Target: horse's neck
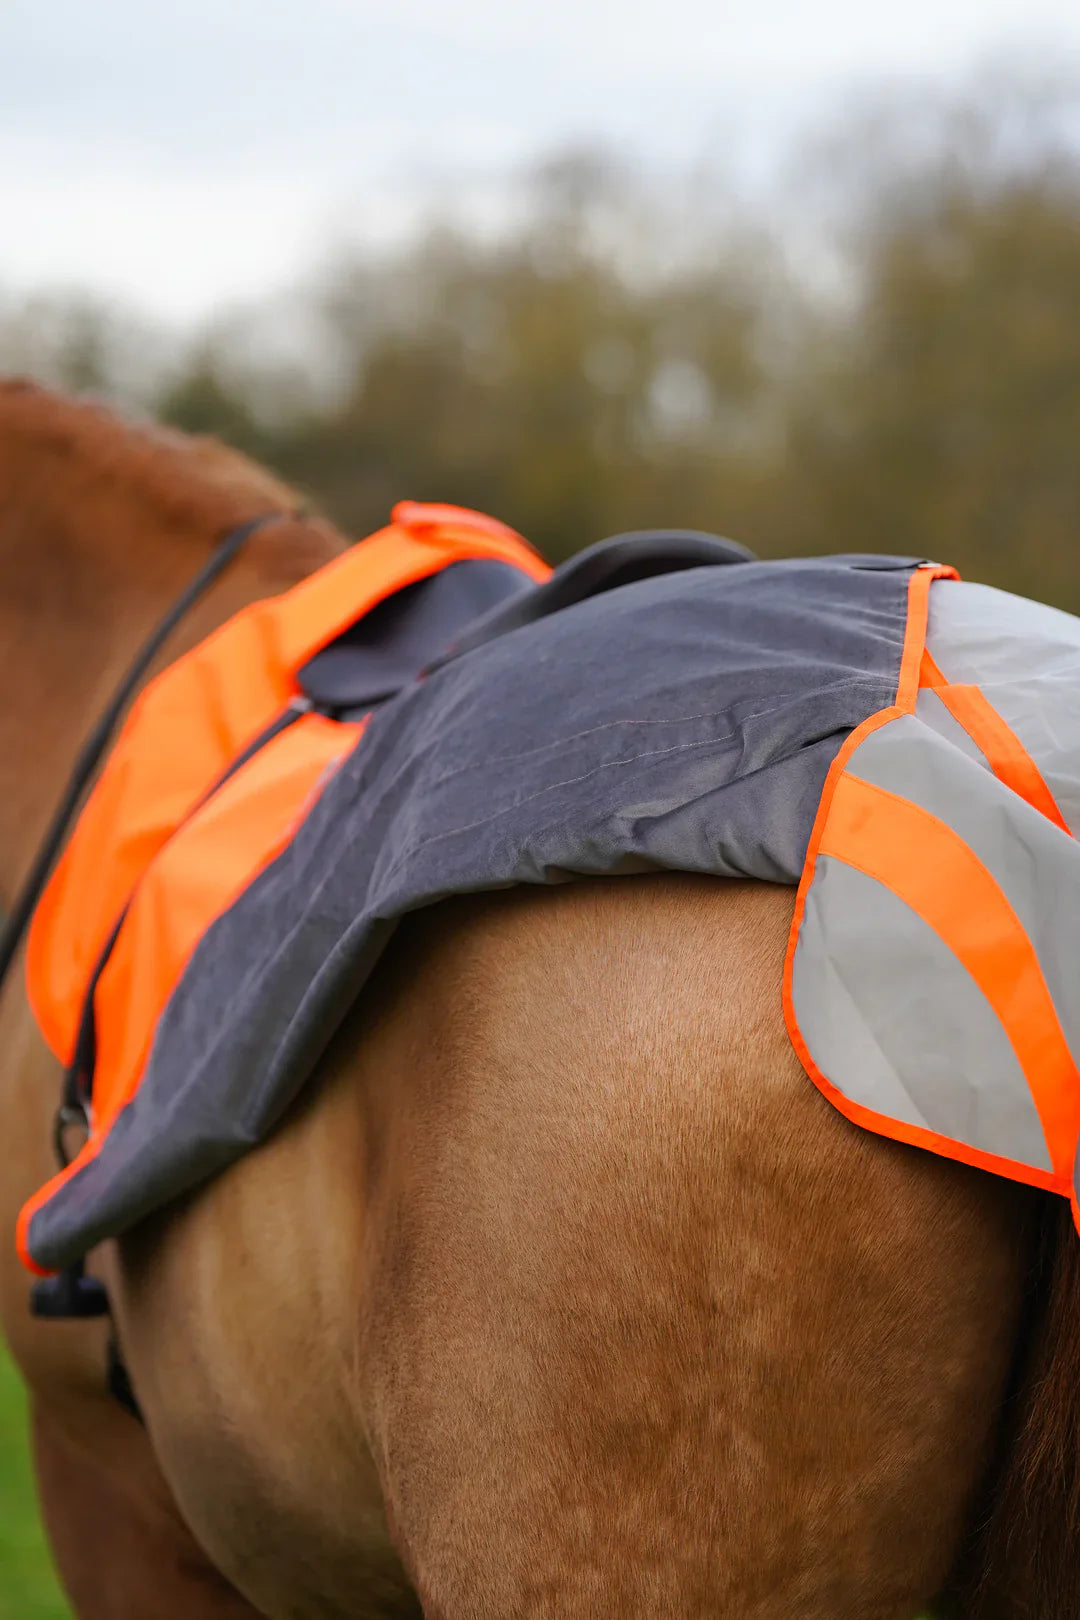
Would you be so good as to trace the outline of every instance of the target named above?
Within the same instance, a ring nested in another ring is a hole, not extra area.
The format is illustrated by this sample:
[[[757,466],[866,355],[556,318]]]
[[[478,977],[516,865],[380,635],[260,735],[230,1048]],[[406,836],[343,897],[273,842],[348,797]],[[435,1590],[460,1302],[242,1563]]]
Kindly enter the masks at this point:
[[[56,544],[24,524],[17,536],[5,535],[0,512],[0,574],[5,582],[0,608],[0,664],[6,688],[0,697],[0,909],[8,907],[29,865],[82,744],[148,634],[210,553],[213,539],[163,534],[157,540],[144,521],[122,546],[113,534],[107,554],[96,559],[94,549]],[[251,600],[284,589],[334,553],[338,543],[328,530],[283,522],[278,533],[254,540],[187,616],[164,650],[163,660],[174,658]]]

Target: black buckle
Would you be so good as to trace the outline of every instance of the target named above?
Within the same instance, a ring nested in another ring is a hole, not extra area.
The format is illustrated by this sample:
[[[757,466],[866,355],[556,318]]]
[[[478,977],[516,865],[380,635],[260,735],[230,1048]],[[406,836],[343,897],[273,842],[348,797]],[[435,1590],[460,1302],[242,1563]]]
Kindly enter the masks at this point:
[[[99,1280],[86,1274],[81,1260],[50,1277],[42,1278],[33,1284],[30,1294],[31,1315],[47,1319],[85,1319],[103,1316],[110,1312],[107,1291]],[[87,1107],[83,1102],[65,1100],[58,1109],[54,1119],[53,1142],[57,1160],[62,1169],[66,1169],[76,1154],[70,1152],[66,1138],[69,1130],[75,1126],[89,1134],[90,1123]]]
[[[71,1128],[77,1127],[89,1135],[90,1123],[87,1106],[82,1100],[74,1102],[65,1100],[60,1105],[54,1118],[53,1133],[53,1144],[55,1156],[61,1170],[66,1170],[79,1151],[69,1153],[66,1135]]]
[[[50,1319],[87,1319],[109,1314],[109,1302],[106,1289],[98,1279],[85,1274],[83,1262],[79,1261],[53,1276],[40,1279],[33,1284],[30,1294],[30,1311],[36,1317]]]

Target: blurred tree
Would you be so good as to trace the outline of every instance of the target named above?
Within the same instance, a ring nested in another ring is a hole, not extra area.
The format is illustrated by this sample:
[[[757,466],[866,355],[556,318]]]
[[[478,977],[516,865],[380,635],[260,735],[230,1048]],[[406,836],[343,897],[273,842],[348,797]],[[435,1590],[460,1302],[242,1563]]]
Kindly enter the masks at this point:
[[[959,108],[943,123],[940,147],[914,176],[893,160],[884,164],[864,205],[855,251],[858,297],[822,338],[791,402],[788,519],[795,549],[873,549],[930,555],[955,562],[965,574],[1080,609],[1080,159],[1032,118],[1025,127],[1009,99]],[[1000,126],[1015,126],[1007,142]]]
[[[510,226],[497,239],[440,226],[391,261],[360,258],[291,303],[205,332],[137,395],[181,428],[219,433],[312,493],[353,534],[381,525],[396,498],[442,499],[486,508],[516,525],[555,560],[619,528],[690,525],[730,533],[766,555],[823,550],[889,550],[954,560],[964,572],[1080,610],[1080,159],[1077,84],[1011,73],[962,98],[906,94],[819,147],[779,225],[748,224],[717,180],[657,186],[588,151],[561,154],[519,179]],[[122,356],[166,355],[167,345],[135,342],[114,314],[52,300],[0,317],[0,363],[13,360],[57,382],[124,396]],[[272,339],[287,328],[294,350],[287,364]]]
[[[601,166],[577,160],[550,167],[538,180],[536,209],[516,236],[492,246],[439,230],[379,279],[364,265],[342,275],[325,305],[344,384],[333,406],[278,443],[276,460],[290,475],[315,488],[354,532],[383,520],[388,504],[403,493],[487,507],[515,523],[553,557],[561,557],[622,524],[704,522],[723,505],[711,493],[725,432],[733,475],[746,448],[746,432],[731,436],[732,423],[752,408],[762,377],[754,352],[758,311],[748,275],[732,266],[680,271],[660,285],[636,285],[619,269],[610,245],[596,241],[595,217],[603,210],[608,235],[618,208]],[[382,325],[367,315],[373,304],[382,310]]]
[[[274,460],[279,447],[260,428],[251,403],[244,390],[226,378],[212,346],[204,342],[189,356],[177,375],[158,392],[154,410],[162,419],[187,432],[213,434],[252,456]]]
[[[142,404],[159,380],[165,342],[143,322],[97,298],[77,292],[48,294],[0,302],[0,371],[32,375],[49,384],[78,393],[87,393],[127,405]]]
[[[440,227],[390,265],[359,262],[343,267],[319,300],[334,381],[319,406],[309,399],[267,421],[262,405],[267,379],[228,367],[226,342],[209,336],[157,402],[161,414],[184,428],[217,432],[265,458],[320,498],[350,531],[360,532],[384,521],[389,504],[403,495],[458,501],[498,511],[556,559],[620,526],[654,523],[709,525],[730,506],[742,511],[751,443],[766,391],[758,354],[762,272],[736,242],[713,243],[698,224],[697,255],[656,253],[651,275],[637,278],[645,222],[659,232],[659,200],[595,154],[572,152],[542,165],[522,180],[520,226],[493,244]]]

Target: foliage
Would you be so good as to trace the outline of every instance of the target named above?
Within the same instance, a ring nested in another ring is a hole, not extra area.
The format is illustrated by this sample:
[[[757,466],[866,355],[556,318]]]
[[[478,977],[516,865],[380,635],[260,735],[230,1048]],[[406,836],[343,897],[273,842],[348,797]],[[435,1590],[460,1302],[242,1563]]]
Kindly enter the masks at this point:
[[[166,372],[143,380],[142,404],[182,427],[219,433],[309,490],[353,534],[370,530],[400,496],[475,504],[505,517],[555,559],[620,528],[671,525],[729,532],[765,555],[876,549],[948,559],[975,576],[1080,610],[1080,319],[1080,158],[1074,138],[1080,88],[1028,77],[990,79],[961,101],[900,99],[816,147],[779,226],[739,216],[717,181],[668,193],[578,153],[522,179],[518,224],[494,239],[438,226],[393,260],[347,263],[272,319],[308,335],[290,368],[273,356],[268,323],[249,319],[238,338],[220,326],[196,337]],[[28,325],[41,338],[33,366],[68,383],[131,391],[131,352],[118,316],[80,302],[64,321],[40,304],[0,324],[0,360],[26,356]]]
[[[1080,611],[1080,305],[1080,157],[1061,140],[1054,98],[1023,83],[996,87],[993,98],[954,109],[931,150],[914,166],[891,138],[864,160],[861,230],[853,244],[858,300],[831,327],[799,381],[801,398],[792,402],[786,476],[799,505],[791,530],[797,549],[872,549],[929,555],[956,563],[965,573]]]
[[[0,1349],[0,1620],[66,1620],[69,1610],[57,1586],[37,1516],[27,1447],[25,1401],[16,1371]]]

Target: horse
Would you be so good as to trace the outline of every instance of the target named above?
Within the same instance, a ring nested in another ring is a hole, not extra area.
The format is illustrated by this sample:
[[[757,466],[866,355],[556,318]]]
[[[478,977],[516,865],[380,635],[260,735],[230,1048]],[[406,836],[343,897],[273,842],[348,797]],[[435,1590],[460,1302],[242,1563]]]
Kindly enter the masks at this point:
[[[18,1208],[52,1172],[51,1126],[62,1078],[11,973],[0,1004],[0,1319],[28,1389],[40,1506],[60,1576],[80,1620],[427,1617],[438,1620],[649,1615],[654,1620],[908,1620],[927,1609],[962,1620],[1064,1620],[1080,1612],[1080,1254],[1064,1202],[861,1131],[830,1107],[800,1069],[784,1027],[779,986],[795,891],[771,884],[650,872],[447,900],[407,917],[297,1103],[269,1139],[213,1180],[89,1256],[109,1292],[113,1322],[35,1320],[12,1238]],[[0,635],[7,681],[0,713],[0,903],[10,907],[81,742],[148,630],[229,528],[269,509],[292,515],[262,527],[171,638],[162,658],[174,658],[247,602],[289,587],[347,543],[272,475],[230,450],[15,381],[0,385]],[[115,1333],[139,1401],[141,1424],[106,1392],[109,1332]]]

